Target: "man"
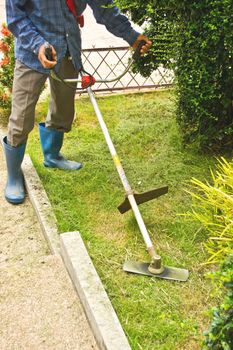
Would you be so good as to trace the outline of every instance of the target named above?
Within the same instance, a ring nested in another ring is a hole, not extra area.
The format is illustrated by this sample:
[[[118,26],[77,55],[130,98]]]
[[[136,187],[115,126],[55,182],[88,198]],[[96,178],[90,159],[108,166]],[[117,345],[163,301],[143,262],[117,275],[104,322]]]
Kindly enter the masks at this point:
[[[54,67],[61,76],[68,78],[76,78],[81,67],[81,41],[80,30],[77,20],[68,5],[69,0],[6,0],[7,23],[9,29],[16,38],[15,47],[15,53],[16,61],[12,97],[12,109],[8,126],[8,133],[4,140],[4,144],[8,175],[7,184],[5,190],[5,197],[10,203],[18,204],[23,202],[25,195],[23,176],[21,166],[24,156],[28,135],[34,126],[35,107],[42,88],[49,74],[49,69]],[[44,166],[69,170],[77,170],[81,168],[82,164],[65,159],[60,152],[63,142],[64,132],[70,132],[74,116],[74,103],[75,91],[56,80],[49,78],[51,90],[49,108],[45,123],[39,123],[40,138],[44,157]],[[119,9],[113,5],[113,0],[74,0],[77,13],[80,16],[88,4],[92,9],[97,22],[105,25],[108,31],[124,39],[135,49],[141,40],[145,40],[146,44],[141,49],[142,56],[149,49],[152,44],[146,36],[140,34],[133,29],[128,19],[120,13]],[[52,49],[52,62],[46,58],[45,48],[49,44]]]

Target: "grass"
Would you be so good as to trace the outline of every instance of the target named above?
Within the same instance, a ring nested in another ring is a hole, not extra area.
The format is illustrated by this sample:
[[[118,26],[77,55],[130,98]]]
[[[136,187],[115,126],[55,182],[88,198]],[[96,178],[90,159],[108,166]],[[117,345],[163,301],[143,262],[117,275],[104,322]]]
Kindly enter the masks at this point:
[[[190,278],[187,283],[170,282],[154,278],[126,274],[122,270],[122,264],[126,260],[148,261],[148,256],[141,236],[132,212],[121,215],[116,208],[124,199],[124,192],[88,98],[82,98],[77,101],[77,115],[72,132],[66,136],[63,152],[67,157],[84,163],[84,168],[78,172],[66,172],[53,169],[45,169],[42,164],[42,158],[36,129],[30,138],[28,149],[47,192],[58,220],[60,232],[80,230],[92,259],[127,335],[133,350],[200,350],[203,330],[207,328],[209,320],[207,311],[213,302],[211,286],[204,276],[205,268],[200,265],[206,258],[202,243],[206,238],[206,234],[199,227],[197,223],[187,221],[180,214],[188,211],[191,204],[191,198],[184,190],[192,177],[204,180],[209,175],[209,168],[215,161],[211,158],[198,154],[193,147],[184,148],[175,122],[175,105],[172,91],[162,91],[153,93],[111,96],[106,98],[98,98],[99,104],[130,183],[135,190],[141,192],[167,184],[170,190],[168,195],[141,206],[141,212],[158,252],[162,255],[164,263],[173,266],[189,268]],[[38,106],[38,121],[46,114],[47,103]]]

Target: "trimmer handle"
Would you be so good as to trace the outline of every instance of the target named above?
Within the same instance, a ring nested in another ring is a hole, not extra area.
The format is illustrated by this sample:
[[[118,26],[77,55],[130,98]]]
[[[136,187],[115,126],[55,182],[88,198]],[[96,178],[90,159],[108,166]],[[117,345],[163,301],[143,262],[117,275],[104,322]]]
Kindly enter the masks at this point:
[[[141,40],[136,49],[132,57],[133,57],[134,62],[135,61],[141,58],[141,56],[140,52],[142,48],[146,43],[146,42],[145,40]]]
[[[128,66],[127,67],[123,73],[118,76],[113,78],[114,79],[100,79],[94,80],[94,78],[88,73],[83,70],[83,72],[87,74],[87,75],[84,79],[80,80],[76,78],[74,79],[64,79],[59,77],[58,74],[53,72],[53,78],[58,79],[56,80],[61,81],[66,84],[69,83],[82,83],[84,88],[91,87],[89,86],[94,84],[94,82],[99,83],[111,83],[115,82],[119,80],[129,71],[132,66],[134,61],[140,59],[141,57],[140,52],[142,48],[146,43],[146,41],[145,40],[141,40],[138,45],[138,46],[129,62]],[[48,48],[46,47],[45,51],[46,57],[47,57],[49,61],[51,59],[49,58],[52,53],[52,52],[51,48],[48,43]]]

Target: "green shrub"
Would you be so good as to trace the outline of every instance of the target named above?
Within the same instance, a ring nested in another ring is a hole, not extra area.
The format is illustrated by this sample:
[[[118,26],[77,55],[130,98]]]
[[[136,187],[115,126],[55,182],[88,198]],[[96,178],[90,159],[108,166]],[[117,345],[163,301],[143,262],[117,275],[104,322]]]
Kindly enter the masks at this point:
[[[6,110],[10,110],[11,106],[11,95],[13,83],[13,75],[15,62],[14,53],[14,40],[13,36],[3,23],[1,30],[2,37],[0,41],[0,52],[1,56],[0,67],[0,108]]]
[[[179,97],[177,118],[180,125],[186,142],[196,141],[200,145],[202,149],[217,152],[221,150],[226,150],[233,149],[233,39],[233,4],[232,0],[205,0],[203,1],[191,1],[182,17],[182,25],[184,29],[180,40],[179,55],[176,59],[177,63],[176,77],[177,75]]]
[[[231,254],[224,263],[221,267],[219,272],[212,274],[212,278],[214,279],[217,284],[219,288],[223,289],[225,296],[222,303],[218,308],[213,308],[213,317],[211,325],[209,330],[205,334],[205,341],[202,350],[233,350],[233,254]]]
[[[145,30],[154,42],[153,49],[138,66],[143,74],[148,74],[160,64],[170,67],[172,62],[178,85],[178,98],[177,119],[179,123],[186,143],[195,142],[201,149],[217,152],[221,150],[228,150],[233,148],[233,26],[233,0],[205,0],[201,1],[161,0],[133,0],[118,0],[119,5],[131,14],[134,21],[139,24],[145,23]]]
[[[233,162],[227,162],[223,157],[219,162],[215,175],[212,171],[212,184],[208,183],[204,183],[196,179],[192,179],[192,188],[195,191],[191,193],[193,201],[192,212],[188,214],[191,218],[199,221],[207,230],[208,234],[208,238],[205,246],[209,254],[208,263],[220,263],[220,270],[210,275],[216,284],[217,289],[222,295],[223,301],[220,306],[214,308],[212,312],[212,322],[209,330],[205,334],[205,340],[202,350],[233,350]]]
[[[212,171],[212,184],[208,183],[204,183],[196,179],[192,179],[192,187],[195,191],[191,193],[193,199],[192,212],[188,214],[196,220],[197,220],[208,230],[208,239],[205,246],[209,254],[208,263],[217,263],[221,261],[233,251],[233,162],[229,163],[223,157],[219,162],[215,175]]]
[[[139,70],[143,76],[149,76],[158,66],[162,65],[168,68],[173,68],[172,59],[174,62],[175,51],[177,44],[177,40],[174,40],[176,30],[176,26],[173,20],[172,11],[166,6],[164,1],[164,6],[162,5],[163,1],[158,5],[158,0],[147,0],[143,1],[137,0],[133,1],[129,0],[117,0],[116,2],[120,6],[122,11],[130,13],[132,20],[136,23],[143,26],[145,34],[152,40],[153,44],[151,50],[144,57],[137,60],[137,62],[134,70]]]

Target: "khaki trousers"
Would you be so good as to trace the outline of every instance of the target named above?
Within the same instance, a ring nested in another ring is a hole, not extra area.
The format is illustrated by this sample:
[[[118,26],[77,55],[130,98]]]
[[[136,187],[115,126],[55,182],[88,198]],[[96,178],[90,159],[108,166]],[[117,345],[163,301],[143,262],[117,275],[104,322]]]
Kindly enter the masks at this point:
[[[11,146],[16,147],[27,142],[28,135],[34,126],[36,104],[38,100],[42,89],[48,76],[33,70],[29,68],[19,61],[17,60],[15,65],[12,98],[12,107],[11,114],[9,119],[7,140]],[[55,129],[64,132],[70,132],[75,113],[74,104],[75,90],[68,87],[63,83],[49,77],[50,83],[50,98],[49,107],[45,123],[46,127]],[[77,78],[78,74],[67,55],[63,60],[60,67],[59,74],[61,77],[68,78]],[[73,83],[74,87],[77,85]]]

